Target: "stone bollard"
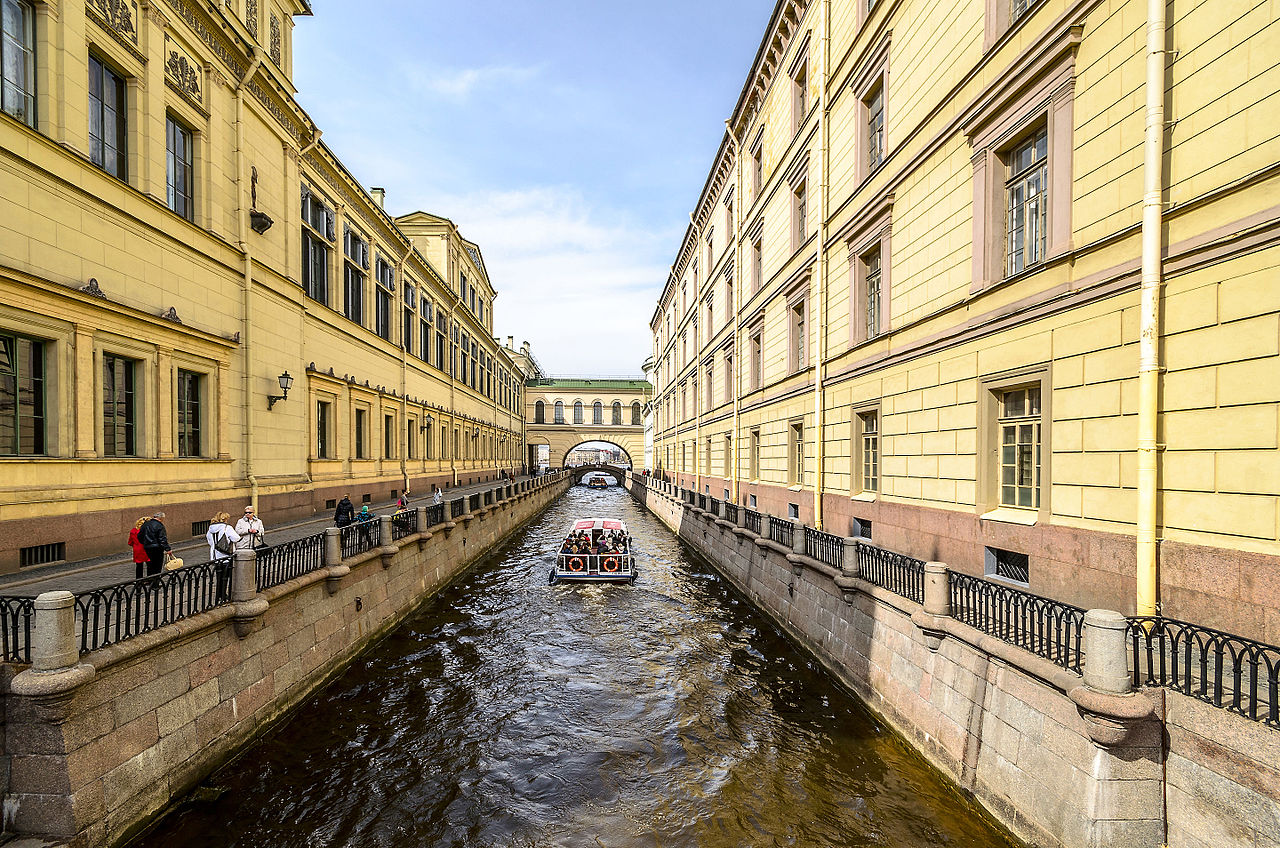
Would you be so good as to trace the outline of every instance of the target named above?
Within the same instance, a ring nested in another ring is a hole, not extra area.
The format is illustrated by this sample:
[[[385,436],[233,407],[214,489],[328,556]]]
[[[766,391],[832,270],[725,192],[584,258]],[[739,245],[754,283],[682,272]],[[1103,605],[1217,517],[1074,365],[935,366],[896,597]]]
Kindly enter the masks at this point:
[[[235,550],[233,555],[231,592],[234,609],[233,618],[234,629],[238,637],[244,638],[255,630],[269,606],[268,601],[257,592],[256,553],[253,549]]]
[[[912,617],[924,634],[926,645],[932,653],[938,650],[946,633],[941,620],[950,616],[949,569],[945,563],[928,561],[924,565],[922,610]]]
[[[471,496],[463,494],[461,498],[463,506],[463,517],[468,517],[472,514],[471,505]]]
[[[39,594],[34,603],[34,625],[31,639],[32,669],[38,672],[50,672],[74,666],[80,653],[76,642],[74,596],[70,591],[55,591]]]
[[[792,519],[793,529],[792,551],[797,554],[802,555],[806,555],[806,526],[798,519]]]
[[[858,558],[860,541],[852,537],[843,537],[842,544],[841,573],[834,580],[836,586],[842,592],[842,597],[846,604],[852,605],[856,592],[857,583],[860,577],[860,563]]]
[[[341,528],[334,527],[325,529],[324,562],[326,566],[327,573],[325,578],[328,595],[334,595],[339,591],[342,578],[350,573],[350,567],[343,564],[341,548]]]
[[[45,724],[60,725],[67,721],[76,690],[94,678],[95,668],[90,663],[78,663],[79,655],[75,619],[74,595],[66,590],[40,594],[34,601],[34,620],[31,638],[32,666],[15,676],[10,684],[10,693],[32,699],[36,717]]]
[[[1095,691],[1115,695],[1125,695],[1132,691],[1132,684],[1129,672],[1127,644],[1128,620],[1118,612],[1102,609],[1093,609],[1086,612],[1084,619],[1083,638],[1083,650],[1085,658],[1083,670],[1084,685]]]
[[[737,516],[737,527],[741,528],[745,528],[747,523],[747,514],[748,508],[744,505],[739,505]]]

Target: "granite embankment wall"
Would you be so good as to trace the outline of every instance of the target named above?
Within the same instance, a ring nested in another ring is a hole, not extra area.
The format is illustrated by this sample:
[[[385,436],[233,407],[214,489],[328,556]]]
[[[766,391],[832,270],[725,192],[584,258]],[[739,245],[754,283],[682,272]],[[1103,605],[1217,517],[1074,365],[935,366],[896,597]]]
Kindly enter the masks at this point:
[[[630,489],[639,500],[936,765],[1030,845],[1058,848],[1174,847],[1255,848],[1280,846],[1280,731],[1172,691],[1157,688],[1130,692],[1122,616],[1091,613],[1086,618],[1082,676],[955,620],[947,607],[946,572],[934,564],[926,565],[923,605],[857,578],[856,568],[834,569],[682,500],[677,492],[636,479]]]
[[[53,839],[81,848],[115,845],[126,839],[341,670],[376,639],[403,620],[417,606],[507,538],[565,491],[570,481],[544,479],[508,487],[510,497],[396,541],[383,533],[383,546],[334,563],[342,555],[326,556],[327,565],[283,584],[114,645],[76,657],[74,642],[61,671],[25,670],[15,678],[12,665],[0,679],[8,789],[4,802],[5,832]],[[252,578],[236,574],[236,581],[253,587]],[[253,562],[235,563],[251,575]],[[334,536],[329,551],[339,550]]]

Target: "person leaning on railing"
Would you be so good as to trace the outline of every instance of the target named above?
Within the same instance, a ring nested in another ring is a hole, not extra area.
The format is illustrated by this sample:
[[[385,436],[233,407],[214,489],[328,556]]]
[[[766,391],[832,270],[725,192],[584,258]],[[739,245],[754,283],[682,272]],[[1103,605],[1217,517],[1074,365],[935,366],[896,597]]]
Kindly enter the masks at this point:
[[[213,518],[206,534],[206,540],[209,546],[209,562],[227,557],[233,553],[235,545],[241,540],[241,535],[228,523],[230,515],[226,512],[218,512]],[[219,550],[219,541],[223,542],[223,550]]]

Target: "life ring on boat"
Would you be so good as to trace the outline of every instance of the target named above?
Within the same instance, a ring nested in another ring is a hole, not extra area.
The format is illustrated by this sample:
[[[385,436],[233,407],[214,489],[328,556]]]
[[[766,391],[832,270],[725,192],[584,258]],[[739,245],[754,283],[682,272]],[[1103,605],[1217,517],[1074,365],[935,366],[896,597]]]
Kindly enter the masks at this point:
[[[575,572],[582,572],[585,568],[583,561],[580,557],[575,557],[569,560],[568,565],[569,570]]]
[[[616,557],[611,556],[604,559],[602,565],[602,571],[613,573],[618,571],[619,565],[618,561]]]

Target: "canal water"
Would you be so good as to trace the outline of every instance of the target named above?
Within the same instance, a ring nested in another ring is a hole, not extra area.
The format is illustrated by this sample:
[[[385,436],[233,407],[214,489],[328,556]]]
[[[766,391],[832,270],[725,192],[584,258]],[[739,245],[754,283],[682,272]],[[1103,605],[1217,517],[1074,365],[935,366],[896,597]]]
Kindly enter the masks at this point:
[[[596,491],[574,488],[508,544],[434,599],[240,758],[210,778],[201,794],[217,798],[186,804],[139,842],[144,848],[390,846],[530,846],[894,846],[999,848],[1016,844],[735,593],[706,565],[694,559],[670,532],[617,487]],[[572,519],[591,515],[624,517],[635,540],[640,576],[635,586],[548,585],[552,553]]]

